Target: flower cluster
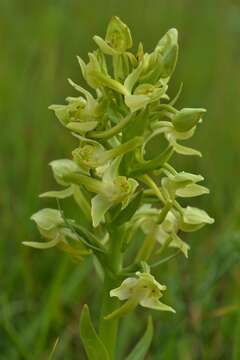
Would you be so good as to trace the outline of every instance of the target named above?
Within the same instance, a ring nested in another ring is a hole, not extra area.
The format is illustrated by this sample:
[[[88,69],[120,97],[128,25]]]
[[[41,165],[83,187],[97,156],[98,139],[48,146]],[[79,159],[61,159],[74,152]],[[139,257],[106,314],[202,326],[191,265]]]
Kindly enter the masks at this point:
[[[204,180],[202,176],[182,171],[178,172],[169,164],[174,153],[190,156],[201,156],[200,152],[184,145],[180,142],[192,137],[205,112],[202,108],[190,108],[176,109],[175,104],[181,91],[171,100],[168,94],[168,85],[176,65],[178,54],[178,34],[176,29],[170,29],[159,41],[151,53],[144,52],[142,42],[138,46],[136,52],[131,52],[132,44],[132,37],[129,29],[117,16],[109,22],[105,38],[93,36],[98,49],[91,53],[87,62],[78,57],[82,75],[92,92],[86,90],[69,79],[69,83],[78,94],[67,98],[65,105],[50,105],[60,123],[73,135],[77,143],[72,151],[72,158],[55,160],[50,163],[54,178],[62,188],[44,193],[40,197],[51,197],[60,200],[70,197],[77,203],[88,222],[88,227],[84,228],[74,220],[66,218],[62,210],[44,209],[31,216],[46,242],[24,242],[27,245],[41,249],[56,246],[79,259],[92,254],[97,257],[104,272],[111,271],[116,278],[128,272],[122,267],[116,272],[108,268],[111,242],[119,242],[122,255],[128,252],[128,246],[135,238],[136,230],[141,231],[145,239],[132,260],[132,264],[126,264],[129,274],[132,265],[132,275],[124,280],[118,288],[112,289],[109,295],[127,301],[124,305],[105,318],[122,315],[139,304],[144,307],[162,310],[175,311],[170,307],[158,301],[167,286],[159,284],[150,273],[152,259],[168,247],[179,248],[187,258],[190,246],[181,238],[184,232],[196,231],[206,224],[213,224],[213,219],[203,210],[190,206],[181,206],[180,199],[193,197],[208,193],[208,189],[198,183]],[[155,156],[151,156],[149,142],[155,138],[162,144],[166,144],[165,148]],[[113,229],[121,230],[116,240]],[[149,266],[145,268],[147,261]]]

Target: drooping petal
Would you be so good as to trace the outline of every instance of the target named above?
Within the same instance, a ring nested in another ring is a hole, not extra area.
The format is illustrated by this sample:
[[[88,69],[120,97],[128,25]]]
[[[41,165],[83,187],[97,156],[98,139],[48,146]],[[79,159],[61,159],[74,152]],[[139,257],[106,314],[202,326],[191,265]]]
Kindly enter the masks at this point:
[[[188,252],[190,248],[190,246],[185,242],[175,233],[174,233],[171,235],[173,240],[172,241],[170,244],[171,247],[175,247],[180,249],[182,251],[186,258],[188,258]]]
[[[40,194],[39,197],[44,198],[42,197],[56,198],[60,199],[64,199],[73,195],[73,189],[71,186],[63,190],[55,191],[51,191]]]
[[[173,141],[170,142],[174,149],[176,153],[183,155],[193,156],[197,156],[201,157],[202,156],[201,152],[192,148],[181,145],[175,141],[171,140]]]
[[[91,212],[93,224],[94,227],[96,227],[101,223],[99,222],[104,221],[104,216],[109,209],[110,209],[113,204],[111,201],[104,196],[100,194],[97,194],[92,200],[91,202],[92,204]]]
[[[144,307],[153,309],[163,311],[169,311],[175,313],[176,311],[171,307],[159,301],[156,297],[152,296],[151,296],[143,298],[140,302],[140,305]]]
[[[59,237],[55,237],[57,238],[50,241],[45,242],[41,242],[27,241],[22,242],[23,245],[38,249],[42,249],[42,250],[51,248],[55,246],[59,243],[60,239]]]

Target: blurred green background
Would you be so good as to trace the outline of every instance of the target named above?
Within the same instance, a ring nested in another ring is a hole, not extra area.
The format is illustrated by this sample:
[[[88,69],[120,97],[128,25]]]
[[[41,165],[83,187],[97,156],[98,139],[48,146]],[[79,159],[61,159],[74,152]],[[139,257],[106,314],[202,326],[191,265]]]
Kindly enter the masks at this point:
[[[37,231],[29,219],[30,215],[41,207],[56,204],[37,199],[38,194],[55,186],[47,163],[53,159],[69,156],[76,143],[46,108],[53,103],[62,103],[65,97],[73,93],[66,80],[69,76],[77,82],[82,82],[76,58],[77,53],[85,58],[94,45],[91,37],[95,34],[103,35],[111,15],[119,15],[130,27],[136,43],[141,39],[149,52],[163,33],[171,27],[176,27],[180,34],[180,54],[178,66],[170,86],[169,94],[175,94],[182,80],[185,86],[177,106],[202,107],[208,108],[208,113],[191,143],[203,153],[203,159],[177,157],[176,168],[204,174],[212,194],[194,203],[205,208],[217,222],[189,238],[191,249],[190,258],[187,262],[181,256],[161,267],[158,276],[160,281],[168,285],[168,301],[178,312],[174,315],[153,312],[155,323],[155,336],[148,359],[173,360],[207,359],[240,359],[240,203],[239,199],[240,155],[240,0],[134,0],[130,1],[98,0],[93,1],[69,0],[48,1],[0,0],[0,36],[1,50],[0,73],[0,113],[1,117],[0,164],[0,228],[1,232],[0,251],[0,359],[48,359],[55,342],[59,339],[53,359],[85,359],[78,335],[79,313],[84,302],[90,302],[92,314],[97,317],[100,304],[99,290],[101,286],[89,262],[79,266],[54,249],[44,252],[28,249],[21,246],[22,241],[39,239]],[[128,350],[133,346],[145,327],[146,311],[139,310],[123,321],[119,338],[118,359],[124,359]]]

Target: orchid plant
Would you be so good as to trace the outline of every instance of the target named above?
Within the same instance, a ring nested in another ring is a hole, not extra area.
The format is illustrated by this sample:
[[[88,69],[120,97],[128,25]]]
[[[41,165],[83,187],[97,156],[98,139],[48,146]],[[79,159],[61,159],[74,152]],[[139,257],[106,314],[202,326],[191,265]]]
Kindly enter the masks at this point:
[[[175,105],[182,88],[173,99],[169,99],[168,85],[176,65],[178,54],[178,34],[176,29],[170,29],[160,40],[151,53],[145,53],[141,42],[135,53],[131,52],[132,38],[129,28],[117,17],[113,17],[108,25],[105,38],[93,36],[98,49],[90,53],[88,63],[78,57],[83,78],[92,92],[78,85],[69,79],[69,83],[78,94],[67,98],[65,105],[50,105],[61,124],[72,133],[76,142],[71,159],[59,159],[50,163],[54,178],[62,188],[40,194],[42,198],[55,198],[61,205],[56,209],[45,208],[34,214],[31,218],[36,224],[44,241],[36,242],[24,242],[25,245],[40,249],[47,249],[54,246],[67,253],[83,266],[85,257],[93,257],[97,272],[104,275],[103,284],[102,306],[98,330],[93,327],[87,305],[83,307],[80,323],[80,334],[88,359],[114,359],[119,323],[119,319],[135,309],[139,305],[145,308],[175,313],[174,308],[160,301],[167,287],[156,280],[152,272],[167,259],[162,256],[167,249],[188,258],[190,247],[182,238],[185,232],[193,232],[214,221],[205,211],[191,206],[182,206],[179,200],[209,193],[208,189],[198,183],[203,180],[203,176],[175,170],[170,163],[174,154],[189,156],[202,156],[199,151],[183,145],[181,141],[192,137],[205,112],[202,108],[189,108],[177,109]],[[152,324],[150,318],[144,337],[126,358],[131,359],[143,359],[149,348],[152,332]],[[72,219],[67,218],[62,210],[62,200],[71,196],[78,206],[81,215],[85,217],[85,226]],[[155,144],[166,144],[165,148],[151,158],[150,141],[155,138]]]

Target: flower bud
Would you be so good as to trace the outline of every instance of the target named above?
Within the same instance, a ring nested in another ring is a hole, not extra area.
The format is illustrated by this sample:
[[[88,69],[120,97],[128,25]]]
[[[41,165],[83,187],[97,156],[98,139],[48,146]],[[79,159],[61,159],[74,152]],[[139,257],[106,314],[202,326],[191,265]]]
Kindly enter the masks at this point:
[[[103,193],[106,197],[107,198],[114,203],[124,202],[132,195],[136,188],[138,184],[134,179],[128,179],[127,177],[123,176],[118,176],[114,179],[113,179],[112,183],[108,182],[105,183],[103,189]]]
[[[173,117],[172,122],[176,130],[180,132],[184,132],[188,131],[198,124],[202,116],[206,111],[206,110],[201,108],[197,109],[189,108],[184,108],[181,110]]]
[[[214,223],[214,219],[209,216],[206,212],[206,211],[193,207],[187,206],[188,207],[184,210],[184,214],[183,218],[186,223],[193,224],[210,224]]]
[[[24,245],[39,249],[47,249],[52,247],[57,246],[62,250],[70,254],[76,259],[80,260],[84,256],[90,253],[83,247],[81,245],[76,248],[71,246],[67,241],[69,239],[78,240],[78,235],[65,225],[65,222],[60,211],[55,209],[45,208],[32,215],[31,220],[33,220],[36,224],[40,233],[47,241],[43,242],[27,241],[23,243]]]
[[[156,48],[156,51],[160,53],[162,56],[162,66],[161,77],[164,78],[168,78],[173,72],[175,68],[177,60],[178,54],[178,34],[177,30],[173,28],[168,31],[160,40]]]
[[[69,122],[74,121],[79,121],[82,117],[82,112],[86,105],[86,101],[83,97],[79,97],[77,98],[69,98],[66,100],[70,103],[66,105],[53,105],[49,106],[49,109],[54,111],[56,116],[62,124],[62,125],[66,126]]]
[[[58,184],[66,186],[70,184],[64,180],[63,180],[65,176],[67,176],[70,174],[75,173],[81,171],[80,167],[73,161],[68,159],[61,159],[57,160],[51,161],[49,165],[51,166],[53,173],[54,177]]]
[[[178,44],[178,33],[177,29],[173,28],[169,30],[164,35],[159,41],[156,48],[157,49],[164,55],[171,47]]]
[[[114,16],[111,20],[108,26],[105,39],[108,44],[114,49],[120,52],[124,52],[128,49],[132,47],[132,39],[130,31],[126,24],[123,23],[118,17]]]
[[[105,162],[105,155],[104,157],[105,152],[101,146],[87,144],[74,150],[72,153],[74,161],[80,166],[82,166],[89,169],[92,168],[96,168],[104,164]]]
[[[89,63],[86,65],[85,70],[85,78],[88,83],[92,88],[97,89],[104,87],[110,88],[111,89],[124,95],[128,93],[127,89],[119,82],[111,78],[107,71],[106,65],[103,61],[102,57],[100,56],[98,52],[94,52],[96,53],[89,53]]]
[[[214,223],[214,219],[209,216],[206,211],[194,207],[188,206],[187,207],[183,209],[183,216],[181,220],[180,227],[180,229],[186,232],[190,232],[195,231],[203,227],[204,225],[208,224],[212,224]]]
[[[31,220],[33,220],[36,224],[42,236],[49,239],[54,239],[59,233],[59,229],[64,225],[64,221],[61,215],[60,211],[53,209],[47,208],[39,211],[31,216]]]

